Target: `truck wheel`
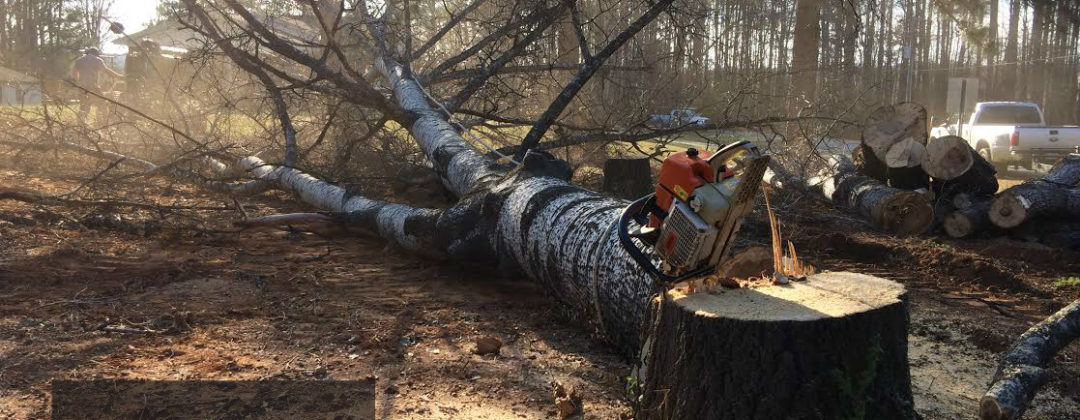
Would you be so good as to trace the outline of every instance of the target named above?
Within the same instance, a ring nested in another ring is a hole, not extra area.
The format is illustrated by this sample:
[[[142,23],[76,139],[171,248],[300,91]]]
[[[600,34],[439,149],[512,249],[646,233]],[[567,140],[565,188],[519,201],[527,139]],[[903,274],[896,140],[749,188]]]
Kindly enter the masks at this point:
[[[1004,163],[995,162],[992,158],[991,152],[989,148],[985,146],[981,146],[983,147],[979,147],[977,151],[978,155],[991,164],[995,169],[998,173],[1004,172],[1008,170],[1008,164]]]

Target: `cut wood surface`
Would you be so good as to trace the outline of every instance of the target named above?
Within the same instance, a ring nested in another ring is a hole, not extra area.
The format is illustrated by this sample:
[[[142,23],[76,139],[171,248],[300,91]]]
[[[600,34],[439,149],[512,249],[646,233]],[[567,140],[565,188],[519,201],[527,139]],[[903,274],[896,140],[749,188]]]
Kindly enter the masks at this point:
[[[908,314],[905,288],[900,284],[879,278],[849,273],[822,273],[782,286],[769,286],[685,295],[676,290],[654,300],[655,316],[644,351],[642,417],[648,419],[843,418],[914,419],[907,355]],[[724,398],[691,398],[704,390],[707,395],[724,395]]]
[[[885,161],[886,165],[891,168],[912,168],[919,167],[922,163],[926,152],[926,148],[923,144],[918,142],[913,137],[908,137],[890,146],[886,152]]]
[[[1011,187],[998,195],[991,205],[989,212],[991,221],[996,225],[1003,228],[1013,228],[1029,220],[1044,218],[1057,218],[1071,216],[1080,216],[1080,192],[1076,189],[1080,181],[1080,155],[1073,154],[1066,157],[1059,162],[1042,178]]]
[[[988,212],[991,200],[988,198],[984,198],[965,203],[965,206],[950,213],[945,217],[942,223],[943,228],[950,237],[957,238],[965,238],[977,232],[982,231],[991,226]]]
[[[928,137],[927,126],[927,113],[924,107],[918,104],[908,102],[894,105],[888,105],[880,107],[873,111],[867,119],[862,136],[862,142],[871,148],[879,159],[887,163],[889,162],[887,155],[894,144],[910,139],[913,142],[922,145],[926,145]]]
[[[988,390],[981,400],[979,412],[981,419],[988,420],[1020,419],[1037,390],[1048,380],[1045,369],[1060,350],[1080,337],[1080,299],[1067,306],[1031,328],[1020,337],[1003,358]]]
[[[922,163],[923,170],[930,176],[939,180],[951,180],[967,172],[974,163],[973,150],[963,138],[956,136],[946,136],[929,139],[925,149],[925,153]]]
[[[929,176],[919,166],[909,167],[890,167],[875,155],[871,148],[865,144],[861,144],[853,150],[851,158],[857,172],[863,175],[876,179],[889,186],[896,188],[913,190],[923,188],[929,188],[930,184]]]

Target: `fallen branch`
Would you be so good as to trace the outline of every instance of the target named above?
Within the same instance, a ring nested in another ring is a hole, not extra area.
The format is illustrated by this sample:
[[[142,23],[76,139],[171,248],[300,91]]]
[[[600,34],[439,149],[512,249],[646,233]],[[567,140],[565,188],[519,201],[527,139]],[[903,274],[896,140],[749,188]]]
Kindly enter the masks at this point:
[[[979,416],[985,420],[1020,419],[1037,390],[1048,381],[1046,368],[1057,353],[1070,343],[1080,337],[1080,299],[1057,312],[1025,332],[1004,356],[989,388],[980,403]]]

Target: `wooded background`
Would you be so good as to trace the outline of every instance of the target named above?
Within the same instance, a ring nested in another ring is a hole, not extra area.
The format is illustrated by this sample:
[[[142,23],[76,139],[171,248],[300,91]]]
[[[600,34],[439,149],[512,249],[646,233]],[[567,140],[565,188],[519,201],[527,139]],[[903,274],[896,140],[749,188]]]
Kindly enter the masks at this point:
[[[661,112],[672,106],[696,105],[706,114],[722,111],[733,91],[758,93],[753,104],[741,104],[745,110],[764,112],[783,109],[791,93],[847,105],[854,102],[887,103],[909,100],[925,104],[933,117],[942,118],[948,77],[978,77],[982,81],[980,100],[1030,100],[1043,105],[1052,123],[1075,123],[1079,114],[1077,76],[1080,2],[1043,0],[777,0],[755,1],[723,0],[684,0],[635,37],[628,47],[618,51],[609,64],[633,67],[648,66],[648,71],[605,76],[592,97],[603,102],[626,104],[626,113]],[[110,15],[110,0],[0,0],[0,64],[35,75],[63,78],[69,61],[84,47],[100,44],[104,28],[101,17]],[[578,1],[583,29],[595,45],[602,45],[615,28],[634,18],[643,2],[620,0]],[[581,61],[571,19],[564,19],[549,30],[554,35],[517,60],[543,62],[538,56],[557,56],[562,64]],[[418,0],[411,2],[414,36],[422,39],[437,31],[449,17],[474,2]],[[509,1],[488,1],[475,6],[481,17],[509,7]],[[290,11],[291,0],[247,1],[262,8]],[[439,58],[438,50],[457,51],[474,40],[459,36],[458,43],[442,41],[431,58]],[[651,105],[641,105],[640,94],[650,91]],[[489,25],[480,18],[468,18],[470,25]],[[175,2],[164,2],[162,10],[168,11]]]

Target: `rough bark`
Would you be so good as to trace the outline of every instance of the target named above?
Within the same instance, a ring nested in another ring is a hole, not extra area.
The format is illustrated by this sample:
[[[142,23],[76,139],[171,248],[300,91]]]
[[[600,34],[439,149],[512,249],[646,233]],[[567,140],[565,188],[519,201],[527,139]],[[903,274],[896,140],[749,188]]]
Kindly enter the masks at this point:
[[[771,163],[764,180],[775,188],[799,190],[821,198],[887,231],[902,235],[918,234],[927,231],[934,222],[934,213],[932,204],[925,194],[889,187],[879,180],[859,174],[853,163],[845,157],[835,155],[830,161],[830,168],[818,176],[807,179],[793,174],[775,162]]]
[[[965,145],[970,156],[972,163],[968,169],[960,175],[950,179],[933,178],[932,184],[932,190],[938,199],[953,200],[955,205],[957,197],[962,196],[969,200],[986,197],[991,197],[1000,189],[994,166]],[[960,205],[956,205],[958,209],[963,208],[965,204],[962,199]]]
[[[886,280],[852,273],[824,273],[787,285],[686,295],[670,292],[654,300],[655,319],[646,345],[641,417],[648,419],[728,419],[841,418],[914,419],[907,355],[908,315],[904,286]],[[701,394],[725,397],[695,398]]]
[[[999,194],[994,200],[990,209],[990,219],[996,225],[1003,228],[1012,228],[1018,226],[1026,221],[1047,218],[1073,217],[1080,216],[1080,191],[1077,187],[1080,182],[1080,155],[1073,154],[1066,157],[1056,165],[1042,178],[1011,187]]]
[[[970,236],[975,233],[982,231],[991,226],[988,213],[991,201],[988,197],[970,202],[963,208],[959,208],[946,216],[942,224],[945,231],[950,237],[957,238],[964,238]]]
[[[627,199],[636,199],[652,192],[653,186],[650,162],[650,158],[630,158],[626,159],[610,158],[604,163],[604,176],[603,191],[616,197]]]
[[[865,219],[886,230],[902,235],[924,233],[933,223],[933,210],[930,200],[923,194],[887,186],[875,179],[860,175],[850,161],[842,157],[834,157],[831,161],[834,173],[822,175],[822,194],[836,205],[853,210]]]
[[[1004,356],[989,388],[980,403],[980,417],[985,420],[1019,419],[1038,390],[1047,380],[1046,368],[1059,351],[1073,341],[1080,338],[1080,299],[1067,306],[1025,332]]]

